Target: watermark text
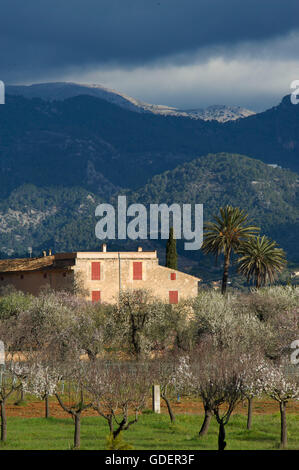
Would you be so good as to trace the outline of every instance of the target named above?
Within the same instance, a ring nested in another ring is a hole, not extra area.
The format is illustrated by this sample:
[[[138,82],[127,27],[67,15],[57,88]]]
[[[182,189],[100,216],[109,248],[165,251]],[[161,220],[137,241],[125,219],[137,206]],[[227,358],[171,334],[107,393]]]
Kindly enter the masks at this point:
[[[181,205],[174,203],[169,206],[166,204],[150,204],[149,209],[142,204],[132,204],[127,207],[127,200],[126,196],[118,196],[117,211],[112,204],[101,204],[96,207],[95,216],[100,218],[96,225],[95,230],[96,237],[102,240],[108,239],[113,240],[117,239],[122,240],[128,239],[133,240],[145,240],[149,238],[153,240],[169,238],[170,227],[173,226],[174,234],[174,239],[183,239],[187,241],[184,244],[185,250],[197,250],[201,248],[203,241],[203,204],[183,204]]]

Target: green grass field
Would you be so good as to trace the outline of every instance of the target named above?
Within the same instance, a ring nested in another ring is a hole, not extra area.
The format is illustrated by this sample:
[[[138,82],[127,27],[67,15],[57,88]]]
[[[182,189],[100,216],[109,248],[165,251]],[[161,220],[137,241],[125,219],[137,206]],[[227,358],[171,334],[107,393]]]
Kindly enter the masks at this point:
[[[202,438],[197,438],[203,416],[193,415],[178,415],[176,425],[171,426],[167,415],[155,415],[150,412],[145,412],[140,418],[139,422],[123,433],[124,439],[136,449],[153,450],[217,450],[217,424],[215,420],[212,421],[208,435]],[[74,426],[71,419],[49,418],[29,418],[9,417],[8,422],[8,436],[6,444],[0,444],[1,450],[67,450],[72,448]],[[279,413],[270,415],[255,415],[253,421],[253,427],[251,431],[246,430],[246,417],[242,415],[233,415],[228,425],[226,438],[228,450],[273,450],[279,448],[280,428],[280,422]],[[96,450],[105,449],[106,439],[108,428],[104,419],[99,417],[83,417],[81,427],[81,450]],[[288,422],[288,429],[289,449],[299,449],[299,415],[289,414],[287,418]]]

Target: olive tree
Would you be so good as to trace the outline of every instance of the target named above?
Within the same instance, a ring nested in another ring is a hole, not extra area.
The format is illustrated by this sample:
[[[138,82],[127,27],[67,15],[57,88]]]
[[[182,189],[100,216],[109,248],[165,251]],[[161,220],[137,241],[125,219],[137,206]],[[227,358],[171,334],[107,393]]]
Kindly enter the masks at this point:
[[[125,290],[120,293],[119,302],[115,307],[110,318],[110,327],[111,335],[114,339],[113,343],[117,351],[121,349],[131,355],[134,359],[139,360],[143,359],[146,355],[156,348],[156,343],[159,337],[152,334],[154,330],[159,335],[163,333],[157,327],[158,325],[163,326],[165,319],[165,305],[158,299],[153,296],[148,290],[142,289],[135,289],[133,290]]]
[[[272,359],[278,360],[283,356],[289,352],[289,345],[299,337],[299,288],[287,286],[274,286],[276,287],[265,288],[254,291],[247,295],[240,295],[235,298],[235,309],[241,314],[245,314],[255,317],[254,322],[259,321],[260,325],[260,330],[263,334],[259,340],[260,345],[263,349],[266,356]],[[257,343],[257,338],[253,341]]]
[[[19,333],[17,335],[23,338],[22,350],[33,352],[40,351],[48,357],[54,357],[58,360],[67,360],[69,356],[80,355],[86,354],[90,360],[94,360],[97,355],[104,352],[106,343],[109,343],[108,323],[109,311],[112,307],[104,304],[93,304],[70,293],[62,291],[58,292],[50,291],[42,292],[42,293],[32,301],[28,309],[19,316],[18,325]],[[16,337],[16,330],[13,335]]]
[[[272,342],[274,335],[273,329],[268,325],[258,319],[255,313],[247,309],[242,309],[242,296],[230,295],[226,297],[221,295],[221,293],[209,290],[205,292],[201,292],[198,297],[194,300],[193,305],[197,336],[197,343],[203,342],[208,338],[212,341],[216,349],[233,349],[238,350],[241,354],[247,352],[251,352],[252,348],[264,350]]]

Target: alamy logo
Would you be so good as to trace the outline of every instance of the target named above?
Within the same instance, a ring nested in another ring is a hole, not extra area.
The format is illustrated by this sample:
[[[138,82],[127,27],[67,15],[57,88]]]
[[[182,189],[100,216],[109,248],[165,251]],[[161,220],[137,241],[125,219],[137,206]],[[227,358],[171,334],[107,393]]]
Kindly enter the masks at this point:
[[[2,340],[0,340],[0,368],[5,365],[5,351],[4,344]]]
[[[290,94],[291,103],[295,105],[297,105],[299,102],[299,80],[295,80],[291,83],[290,87],[292,91],[291,96]]]
[[[203,240],[203,204],[195,204],[192,211],[192,204],[186,204],[181,205],[173,203],[169,206],[166,204],[149,204],[149,210],[142,204],[132,204],[127,207],[127,200],[126,196],[118,196],[117,212],[112,204],[101,204],[97,206],[95,213],[96,217],[102,218],[97,222],[95,229],[96,237],[102,240],[108,239],[113,240],[124,240],[128,239],[133,240],[144,240],[148,239],[157,240],[160,233],[160,239],[168,239],[169,235],[170,226],[173,226],[175,238],[187,240],[184,245],[185,250],[197,250],[201,248]]]
[[[0,104],[5,104],[5,86],[3,81],[0,81]]]
[[[294,349],[294,351],[291,355],[291,363],[295,365],[298,365],[299,363],[299,340],[296,340],[291,343],[291,349]]]

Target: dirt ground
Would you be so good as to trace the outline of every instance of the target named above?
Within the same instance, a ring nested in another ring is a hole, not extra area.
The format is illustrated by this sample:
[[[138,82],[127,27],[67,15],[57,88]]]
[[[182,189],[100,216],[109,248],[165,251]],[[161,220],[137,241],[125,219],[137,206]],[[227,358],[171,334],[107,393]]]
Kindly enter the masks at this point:
[[[7,413],[8,417],[12,416],[17,417],[29,418],[34,417],[44,417],[44,403],[40,401],[29,401],[19,406],[11,404],[7,404]],[[172,402],[173,408],[175,414],[203,414],[203,408],[202,404],[199,400],[183,398],[179,404],[176,401]],[[280,412],[278,403],[272,400],[262,399],[264,400],[254,400],[253,410],[254,414],[271,414]],[[55,399],[51,399],[50,404],[50,415],[59,418],[65,418],[70,416],[63,410]],[[299,414],[299,401],[288,403],[288,413]],[[244,404],[239,404],[234,412],[238,414],[247,414],[247,404],[245,401]],[[92,410],[86,410],[83,416],[97,416],[96,412]],[[162,413],[167,413],[166,407],[163,401],[161,403],[161,409]],[[148,409],[152,408],[150,401],[148,404]]]

